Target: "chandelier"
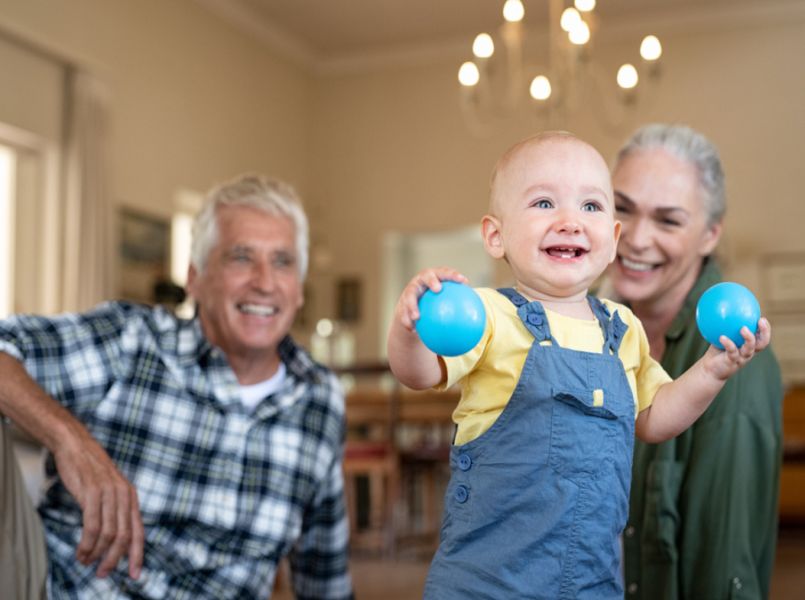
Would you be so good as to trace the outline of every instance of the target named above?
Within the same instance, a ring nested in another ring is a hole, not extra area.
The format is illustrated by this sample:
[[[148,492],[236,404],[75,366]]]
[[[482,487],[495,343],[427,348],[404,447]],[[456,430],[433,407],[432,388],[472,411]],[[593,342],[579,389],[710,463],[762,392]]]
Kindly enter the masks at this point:
[[[530,113],[540,118],[544,125],[559,126],[581,106],[588,108],[609,125],[617,126],[637,99],[638,84],[642,88],[645,82],[652,83],[658,76],[662,47],[656,35],[645,35],[639,47],[639,61],[625,63],[611,73],[607,73],[593,59],[592,47],[598,27],[594,0],[576,0],[571,7],[566,0],[549,0],[547,38],[530,40],[531,44],[526,44],[523,25],[525,11],[522,0],[506,0],[503,6],[503,22],[496,37],[486,33],[477,34],[472,46],[473,60],[462,63],[457,77],[461,86],[461,104],[466,117],[476,129],[494,125],[497,119],[525,106]],[[496,51],[496,45],[503,45],[503,52]]]

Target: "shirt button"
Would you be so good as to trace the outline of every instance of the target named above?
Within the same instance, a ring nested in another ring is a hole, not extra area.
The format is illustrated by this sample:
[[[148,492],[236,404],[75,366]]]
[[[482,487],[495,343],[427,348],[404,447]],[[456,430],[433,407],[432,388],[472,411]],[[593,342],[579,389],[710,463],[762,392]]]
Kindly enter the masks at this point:
[[[626,528],[624,532],[625,536],[629,538],[633,537],[635,530],[634,526],[631,526],[631,525]]]
[[[463,485],[460,485],[455,488],[454,497],[456,501],[463,504],[467,501],[468,497],[468,491],[467,487]]]
[[[460,454],[458,458],[458,466],[462,471],[466,471],[470,469],[472,464],[472,460],[470,456],[466,454]]]
[[[733,584],[736,590],[738,590],[742,589],[742,583],[739,577],[734,577],[732,581]]]
[[[636,594],[636,593],[638,589],[638,584],[633,582],[628,585],[627,592],[630,594]]]

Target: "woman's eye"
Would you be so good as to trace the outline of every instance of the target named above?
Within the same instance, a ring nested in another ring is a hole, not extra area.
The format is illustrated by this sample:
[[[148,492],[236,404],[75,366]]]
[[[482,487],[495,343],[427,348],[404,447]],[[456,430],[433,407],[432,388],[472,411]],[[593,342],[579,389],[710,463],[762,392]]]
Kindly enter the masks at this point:
[[[629,210],[626,206],[618,204],[615,204],[615,209],[616,213],[626,214],[630,211]]]
[[[667,218],[663,218],[660,222],[664,225],[673,227],[677,227],[682,226],[680,222],[674,219]]]

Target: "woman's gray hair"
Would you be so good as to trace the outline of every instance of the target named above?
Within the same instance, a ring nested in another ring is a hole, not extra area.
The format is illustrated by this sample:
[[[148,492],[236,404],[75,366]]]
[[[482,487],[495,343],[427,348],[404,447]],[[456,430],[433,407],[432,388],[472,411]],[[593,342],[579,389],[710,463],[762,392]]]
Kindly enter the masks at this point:
[[[704,205],[708,218],[708,224],[712,225],[721,221],[726,211],[726,202],[724,174],[718,151],[712,142],[700,133],[685,125],[655,123],[644,126],[637,130],[618,152],[616,159],[615,167],[625,158],[633,153],[654,148],[660,148],[680,159],[690,163],[696,168]]]
[[[191,263],[200,274],[204,269],[209,253],[216,243],[218,236],[217,208],[221,206],[246,206],[258,209],[268,214],[288,218],[294,224],[298,268],[300,276],[304,280],[308,264],[308,251],[309,229],[307,217],[295,190],[289,185],[280,181],[259,175],[246,174],[235,178],[212,189],[207,195],[203,206],[195,218],[191,251]]]

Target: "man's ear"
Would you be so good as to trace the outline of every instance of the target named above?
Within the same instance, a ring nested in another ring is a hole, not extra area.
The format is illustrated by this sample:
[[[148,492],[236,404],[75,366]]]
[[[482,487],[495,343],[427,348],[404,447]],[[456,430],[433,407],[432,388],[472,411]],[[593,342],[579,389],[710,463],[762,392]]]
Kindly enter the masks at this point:
[[[700,243],[699,254],[702,256],[709,256],[715,249],[720,239],[723,229],[723,225],[721,221],[708,226]]]
[[[485,248],[488,254],[494,258],[499,259],[505,257],[505,252],[501,230],[501,226],[500,222],[496,217],[487,214],[483,217],[481,222],[483,239]]]
[[[188,294],[195,299],[196,295],[195,292],[197,276],[197,272],[194,266],[191,263],[188,268],[187,280],[185,288]]]

